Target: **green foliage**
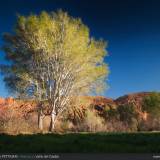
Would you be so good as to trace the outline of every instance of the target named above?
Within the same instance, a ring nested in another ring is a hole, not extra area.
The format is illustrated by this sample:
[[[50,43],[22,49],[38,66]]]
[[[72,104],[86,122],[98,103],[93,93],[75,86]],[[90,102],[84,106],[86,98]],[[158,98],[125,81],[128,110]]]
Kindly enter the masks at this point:
[[[135,109],[135,106],[132,104],[125,104],[127,105],[122,105],[118,106],[118,108],[117,109],[120,116],[120,120],[128,123],[128,124],[132,123],[133,118],[137,118],[138,114],[137,116],[137,113]]]
[[[74,84],[76,84],[76,87],[71,87],[74,88],[74,94],[80,94],[87,93],[95,91],[96,92],[102,91],[105,87],[105,80],[108,73],[108,66],[104,62],[104,58],[107,54],[106,49],[106,43],[102,40],[96,40],[90,36],[89,30],[87,26],[78,18],[74,18],[70,16],[65,12],[61,10],[48,14],[47,12],[43,12],[39,15],[35,15],[33,14],[27,17],[23,16],[19,16],[16,25],[14,34],[5,34],[3,38],[4,38],[4,44],[3,49],[6,55],[6,58],[12,63],[9,65],[1,65],[1,69],[4,74],[5,78],[4,79],[9,89],[18,93],[30,96],[38,97],[36,91],[36,86],[38,82],[40,88],[43,93],[42,97],[46,95],[44,90],[47,86],[48,82],[43,83],[41,82],[45,79],[42,77],[49,78],[44,74],[48,72],[42,70],[47,67],[43,64],[50,64],[50,60],[54,58],[54,64],[59,65],[59,70],[65,72],[72,70],[70,77],[72,74],[74,80]],[[43,61],[41,68],[29,67],[31,63],[41,64]],[[50,82],[56,80],[60,77],[56,74],[50,78]],[[37,74],[41,72],[41,75]],[[66,69],[65,71],[61,68]]]
[[[151,132],[152,133],[98,133],[94,134],[92,133],[88,133],[54,134],[47,134],[25,135],[20,135],[16,136],[8,135],[3,135],[5,134],[0,135],[0,152],[3,153],[39,153],[94,153],[159,153],[160,149],[160,134]]]
[[[107,109],[104,111],[105,113],[104,112],[106,119],[115,119],[119,120],[119,114],[117,109],[111,108],[109,109]]]
[[[160,93],[153,92],[152,94],[144,98],[142,107],[143,111],[147,111],[149,113],[154,117],[159,117],[160,115]]]
[[[41,12],[40,15],[20,16],[18,18],[14,34],[4,34],[4,46],[3,48],[7,59],[11,62],[10,65],[1,65],[1,70],[4,74],[4,80],[9,89],[26,98],[33,98],[42,102],[42,101],[47,100],[52,114],[51,126],[51,130],[53,129],[56,117],[69,107],[70,100],[75,96],[84,95],[96,92],[97,93],[103,91],[105,88],[105,81],[108,74],[108,67],[103,58],[107,55],[106,48],[106,43],[102,40],[96,40],[90,36],[89,29],[79,18],[74,18],[70,16],[65,12],[61,10],[51,13]],[[39,105],[39,117],[43,115],[42,105]]]
[[[114,124],[111,126],[122,123],[122,127],[120,129],[121,131],[125,129],[127,131],[137,131],[138,123],[138,113],[137,113],[134,105],[132,104],[124,104],[126,105],[121,105],[116,108],[109,108],[111,109],[106,108],[104,112],[104,115],[103,116],[105,117],[106,123],[111,122]]]

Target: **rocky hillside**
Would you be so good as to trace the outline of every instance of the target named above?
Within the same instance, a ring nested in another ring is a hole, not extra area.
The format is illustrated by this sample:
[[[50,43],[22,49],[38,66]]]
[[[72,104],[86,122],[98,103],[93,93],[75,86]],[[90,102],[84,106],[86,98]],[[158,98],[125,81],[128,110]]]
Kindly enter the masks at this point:
[[[135,105],[136,109],[140,112],[141,112],[141,107],[143,98],[151,94],[150,92],[141,92],[139,93],[129,94],[118,98],[114,100],[114,99],[99,96],[95,96],[91,97],[92,96],[87,97],[83,97],[80,99],[84,99],[88,100],[87,105],[80,103],[79,104],[81,108],[82,106],[85,110],[88,105],[89,104],[95,108],[95,110],[102,112],[106,106],[109,106],[111,108],[116,108],[117,106],[131,103]],[[32,101],[28,101],[16,100],[10,97],[5,99],[4,98],[0,98],[0,117],[6,110],[11,109],[12,109],[16,111],[22,116],[26,116],[30,113],[36,111],[37,105],[36,103]]]
[[[90,96],[78,97],[74,97],[74,101],[72,103],[72,108],[69,110],[67,118],[72,126],[71,128],[76,128],[79,124],[76,122],[82,122],[83,125],[83,121],[86,117],[86,110],[89,108],[96,111],[99,115],[99,117],[93,117],[94,112],[89,112],[92,116],[91,120],[98,123],[100,122],[97,118],[103,117],[107,122],[107,126],[103,126],[102,128],[107,127],[106,131],[125,131],[130,127],[125,123],[123,124],[122,120],[118,119],[111,119],[108,117],[109,113],[116,113],[119,117],[119,109],[122,109],[126,107],[131,107],[127,104],[134,104],[135,110],[137,111],[140,121],[144,119],[147,125],[148,123],[149,117],[147,113],[142,111],[142,104],[143,98],[151,94],[150,92],[143,92],[139,93],[130,94],[114,99],[99,96]],[[21,131],[28,133],[28,131],[31,133],[35,132],[35,134],[38,130],[37,126],[38,122],[38,118],[37,113],[38,109],[38,105],[35,101],[31,100],[24,100],[14,99],[11,97],[7,98],[0,98],[0,133],[13,133],[17,134],[22,132]],[[44,131],[48,131],[50,123],[50,116],[46,116],[49,114],[49,109],[45,109],[44,114],[46,115],[43,120],[44,127]],[[58,122],[60,127],[62,121],[65,122],[64,115]],[[147,129],[154,128],[152,123]],[[65,130],[61,125],[60,130]],[[122,114],[127,114],[124,110]],[[123,108],[117,108],[121,106]],[[118,115],[117,113],[118,110]],[[123,115],[126,116],[128,115]],[[137,131],[137,126],[136,129]]]

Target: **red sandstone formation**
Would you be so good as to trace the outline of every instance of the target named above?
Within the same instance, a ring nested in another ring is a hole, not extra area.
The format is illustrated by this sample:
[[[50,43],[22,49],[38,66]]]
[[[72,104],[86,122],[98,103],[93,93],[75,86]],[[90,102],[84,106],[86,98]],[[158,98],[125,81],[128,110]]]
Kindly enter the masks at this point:
[[[111,99],[112,98],[107,98],[99,96],[89,96],[84,98],[89,99],[89,103],[97,110],[101,112],[104,110],[105,106],[113,107],[117,107],[117,106],[131,103],[134,104],[137,110],[144,120],[145,119],[147,118],[147,113],[144,113],[141,111],[142,101],[144,97],[150,95],[150,93],[148,92],[143,92],[139,93],[131,94],[120,97],[115,100]],[[34,112],[37,108],[37,104],[33,101],[27,101],[12,99],[14,98],[10,97],[5,99],[4,98],[0,98],[0,116],[7,110],[11,109],[15,110],[21,116],[27,116],[28,113]],[[88,106],[86,105],[82,105],[80,104],[83,109],[84,109]],[[85,97],[80,97],[83,98]]]

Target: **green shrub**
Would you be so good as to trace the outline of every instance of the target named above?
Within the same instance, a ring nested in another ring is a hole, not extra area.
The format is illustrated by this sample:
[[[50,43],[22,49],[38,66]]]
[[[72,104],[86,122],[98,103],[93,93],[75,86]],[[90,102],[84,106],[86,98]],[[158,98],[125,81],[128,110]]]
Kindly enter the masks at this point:
[[[142,106],[142,110],[145,111],[147,111],[151,116],[156,117],[160,117],[160,93],[153,92],[152,94],[144,98]]]
[[[138,114],[136,110],[136,107],[132,104],[125,104],[127,105],[122,105],[118,106],[117,110],[119,114],[120,121],[121,121],[128,125],[128,130],[131,131],[137,131],[138,129]]]
[[[118,106],[117,110],[120,116],[120,120],[123,121],[127,122],[128,124],[132,123],[132,119],[135,118],[135,120],[138,116],[137,112],[136,111],[135,106],[132,104],[125,104],[127,105],[122,105]]]
[[[120,117],[118,110],[116,109],[112,109],[112,108],[109,110],[105,110],[104,116],[106,120],[106,121],[116,119],[114,120],[119,120],[119,115]]]

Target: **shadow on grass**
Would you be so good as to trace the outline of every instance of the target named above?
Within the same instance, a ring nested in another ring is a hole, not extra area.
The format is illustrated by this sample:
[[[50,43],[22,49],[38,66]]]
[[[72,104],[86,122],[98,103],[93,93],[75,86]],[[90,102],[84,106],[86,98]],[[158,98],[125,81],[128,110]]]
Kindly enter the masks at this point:
[[[160,133],[71,133],[69,134],[46,134],[24,135],[12,135],[0,134],[0,152],[3,153],[39,153],[160,153]]]

